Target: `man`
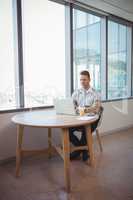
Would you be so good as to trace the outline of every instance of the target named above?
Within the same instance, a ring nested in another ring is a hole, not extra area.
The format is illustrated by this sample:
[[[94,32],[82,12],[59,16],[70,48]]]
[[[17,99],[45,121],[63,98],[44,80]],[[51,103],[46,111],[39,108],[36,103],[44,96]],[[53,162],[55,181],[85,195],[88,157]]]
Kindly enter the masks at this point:
[[[80,72],[80,80],[81,88],[76,90],[72,95],[72,96],[76,111],[77,112],[79,113],[80,108],[84,109],[84,112],[87,113],[91,113],[98,114],[101,106],[100,96],[99,95],[90,85],[90,81],[91,81],[90,77],[90,73],[86,70]],[[78,128],[70,128],[69,131],[70,140],[73,145],[78,146],[86,145],[87,144],[85,128],[83,125],[81,128],[80,126],[80,130],[82,130],[81,138],[79,141],[79,139],[74,133],[74,132],[79,130],[79,126]],[[79,151],[75,151],[70,154],[70,159],[75,159],[79,157],[82,152],[82,157],[83,161],[87,161],[89,157],[88,152],[87,150],[77,150]],[[91,130],[92,132],[96,129],[99,119],[91,125]]]

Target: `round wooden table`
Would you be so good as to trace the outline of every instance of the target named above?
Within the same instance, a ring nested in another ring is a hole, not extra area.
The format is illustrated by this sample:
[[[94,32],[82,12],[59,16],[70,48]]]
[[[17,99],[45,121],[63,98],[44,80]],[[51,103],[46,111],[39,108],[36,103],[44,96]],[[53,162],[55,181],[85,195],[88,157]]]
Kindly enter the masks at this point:
[[[94,122],[98,119],[98,115],[96,115],[87,119],[81,118],[80,116],[64,115],[57,115],[54,110],[46,111],[48,110],[44,110],[40,111],[29,111],[18,114],[12,117],[12,121],[17,125],[17,137],[16,158],[16,176],[20,176],[20,172],[21,160],[22,156],[26,155],[35,154],[40,154],[44,153],[49,155],[50,158],[55,149],[63,159],[64,161],[64,173],[66,185],[66,189],[69,193],[71,188],[70,179],[70,152],[81,149],[87,149],[89,152],[90,156],[90,160],[91,166],[94,166],[94,156],[93,149],[92,144],[93,146],[93,141],[91,131],[90,124]],[[42,150],[26,150],[22,149],[22,143],[24,128],[25,126],[40,128],[38,127],[48,128],[48,148],[46,148]],[[87,144],[86,146],[74,147],[70,148],[69,133],[69,128],[72,127],[79,127],[81,126],[85,126],[86,130]],[[51,129],[53,128],[61,128],[62,130],[62,147],[57,146],[53,144],[52,140]]]

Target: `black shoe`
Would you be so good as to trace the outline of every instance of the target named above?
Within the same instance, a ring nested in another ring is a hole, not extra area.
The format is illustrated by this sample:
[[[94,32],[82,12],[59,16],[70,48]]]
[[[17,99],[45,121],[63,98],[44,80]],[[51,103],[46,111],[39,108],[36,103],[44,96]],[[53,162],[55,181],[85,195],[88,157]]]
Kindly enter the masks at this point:
[[[75,151],[71,153],[70,154],[70,160],[73,160],[79,158],[80,156],[81,151]]]
[[[87,150],[83,150],[82,159],[83,161],[87,161],[90,156],[89,155]]]

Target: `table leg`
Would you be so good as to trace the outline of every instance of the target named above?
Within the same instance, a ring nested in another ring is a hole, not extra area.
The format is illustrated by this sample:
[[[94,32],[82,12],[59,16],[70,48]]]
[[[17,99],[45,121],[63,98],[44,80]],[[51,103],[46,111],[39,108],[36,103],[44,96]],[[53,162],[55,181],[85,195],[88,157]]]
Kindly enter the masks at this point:
[[[48,155],[50,159],[52,155],[52,141],[51,143],[52,135],[51,128],[48,128]]]
[[[63,148],[64,164],[64,172],[66,187],[67,192],[70,192],[70,187],[71,189],[70,182],[70,149],[69,134],[69,130],[67,128],[63,128],[65,129],[61,129],[63,130],[63,134],[62,138],[63,142]]]
[[[90,163],[93,168],[95,166],[94,157],[93,144],[93,139],[92,135],[91,128],[92,127],[88,126],[86,128],[86,135],[88,148],[90,157]]]
[[[16,155],[16,177],[20,176],[20,172],[21,158],[22,157],[21,154],[21,150],[22,144],[23,134],[24,126],[20,125],[17,125],[17,140]]]

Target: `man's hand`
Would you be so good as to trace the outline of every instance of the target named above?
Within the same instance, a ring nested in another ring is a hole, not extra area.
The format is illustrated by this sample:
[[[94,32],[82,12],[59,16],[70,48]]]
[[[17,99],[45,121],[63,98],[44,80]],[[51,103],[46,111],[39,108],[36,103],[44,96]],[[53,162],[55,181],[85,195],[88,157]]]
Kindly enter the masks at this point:
[[[85,107],[85,108],[84,112],[87,113],[95,113],[95,114],[99,113],[100,108],[101,104],[101,102],[100,101],[96,101],[92,106]]]

